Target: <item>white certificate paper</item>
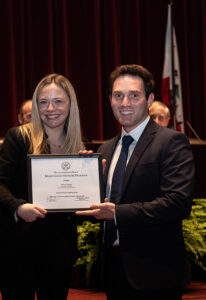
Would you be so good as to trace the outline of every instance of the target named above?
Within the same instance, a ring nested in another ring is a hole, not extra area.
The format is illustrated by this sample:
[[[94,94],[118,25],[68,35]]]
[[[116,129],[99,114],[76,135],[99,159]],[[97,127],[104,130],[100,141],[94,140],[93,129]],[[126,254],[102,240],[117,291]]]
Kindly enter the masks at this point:
[[[86,155],[28,155],[29,193],[29,197],[32,203],[41,207],[49,211],[59,212],[60,211],[72,211],[84,209],[89,209],[92,203],[99,203],[103,200],[102,195],[102,172],[100,154],[91,154]]]

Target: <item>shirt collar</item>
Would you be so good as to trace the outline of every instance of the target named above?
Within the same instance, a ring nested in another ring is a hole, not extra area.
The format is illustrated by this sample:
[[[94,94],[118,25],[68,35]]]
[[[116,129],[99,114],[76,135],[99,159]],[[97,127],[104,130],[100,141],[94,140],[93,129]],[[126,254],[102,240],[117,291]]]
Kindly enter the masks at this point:
[[[147,118],[139,125],[131,131],[128,134],[122,127],[121,137],[121,141],[124,135],[130,135],[134,140],[136,144],[137,142],[138,141],[146,126],[150,119],[150,118],[148,115]]]

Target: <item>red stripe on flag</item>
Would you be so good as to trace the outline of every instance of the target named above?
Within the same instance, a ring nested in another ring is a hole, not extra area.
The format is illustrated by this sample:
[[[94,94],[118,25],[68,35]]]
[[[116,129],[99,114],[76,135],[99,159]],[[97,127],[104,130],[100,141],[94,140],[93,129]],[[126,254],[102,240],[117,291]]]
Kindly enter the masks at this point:
[[[161,94],[162,101],[170,108],[171,108],[170,95],[170,79],[171,78],[167,77],[162,79]]]

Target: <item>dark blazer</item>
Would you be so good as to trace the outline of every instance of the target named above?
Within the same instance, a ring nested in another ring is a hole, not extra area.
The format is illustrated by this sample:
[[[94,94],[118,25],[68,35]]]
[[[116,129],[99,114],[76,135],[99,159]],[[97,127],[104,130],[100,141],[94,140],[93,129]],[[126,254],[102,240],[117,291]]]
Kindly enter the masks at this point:
[[[15,252],[16,250],[29,251],[33,251],[34,247],[43,249],[42,250],[50,247],[50,243],[55,243],[59,245],[59,254],[62,259],[62,263],[71,265],[76,257],[77,245],[76,219],[74,214],[62,213],[48,213],[44,219],[38,219],[34,222],[28,223],[19,218],[18,222],[15,221],[14,214],[19,205],[28,202],[28,183],[27,160],[27,153],[29,153],[29,139],[24,140],[20,132],[18,127],[16,128],[11,128],[5,137],[0,153],[0,236],[1,250],[3,249]]]
[[[182,229],[182,220],[189,216],[192,204],[194,169],[192,152],[188,141],[185,135],[174,130],[161,127],[152,120],[150,120],[146,127],[137,144],[127,166],[123,186],[122,196],[119,205],[116,205],[116,212],[117,226],[119,231],[120,247],[122,261],[128,281],[135,289],[153,289],[181,285],[187,283],[187,276],[185,250]],[[98,150],[107,161],[105,173],[105,184],[114,151],[120,136],[119,135],[101,146]]]

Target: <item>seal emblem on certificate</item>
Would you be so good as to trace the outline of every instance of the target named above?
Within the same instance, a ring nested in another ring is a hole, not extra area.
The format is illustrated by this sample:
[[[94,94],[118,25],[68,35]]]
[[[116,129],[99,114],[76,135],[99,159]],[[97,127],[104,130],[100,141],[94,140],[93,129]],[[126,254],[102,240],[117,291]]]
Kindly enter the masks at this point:
[[[91,204],[103,201],[103,190],[102,167],[101,155],[97,153],[92,154],[68,155],[28,155],[28,173],[29,195],[30,202],[39,206],[45,209],[49,212],[74,211],[84,209],[89,209]]]
[[[62,169],[65,170],[69,170],[71,165],[70,164],[69,162],[65,161],[63,161],[61,165]]]

